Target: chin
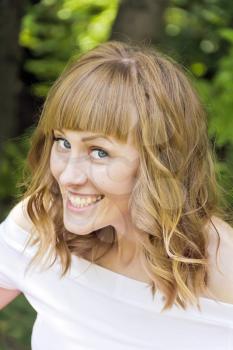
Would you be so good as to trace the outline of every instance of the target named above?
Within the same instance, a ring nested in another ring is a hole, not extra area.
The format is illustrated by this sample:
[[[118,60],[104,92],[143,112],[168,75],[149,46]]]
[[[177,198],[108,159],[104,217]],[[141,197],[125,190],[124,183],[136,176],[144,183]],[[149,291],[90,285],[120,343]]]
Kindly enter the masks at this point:
[[[72,233],[79,235],[87,235],[92,232],[90,230],[90,228],[89,230],[87,226],[86,228],[85,222],[83,222],[77,219],[68,217],[68,219],[65,214],[64,217],[63,221],[65,229]]]

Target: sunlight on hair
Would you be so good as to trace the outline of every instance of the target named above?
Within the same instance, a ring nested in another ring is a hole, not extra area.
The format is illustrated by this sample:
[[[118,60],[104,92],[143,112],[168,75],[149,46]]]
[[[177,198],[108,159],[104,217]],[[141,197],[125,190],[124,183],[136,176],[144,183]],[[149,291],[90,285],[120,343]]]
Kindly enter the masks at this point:
[[[207,118],[202,105],[189,79],[178,64],[168,57],[155,49],[130,45],[112,40],[98,46],[73,61],[56,81],[48,95],[37,127],[34,133],[28,159],[28,166],[31,173],[25,181],[27,190],[24,197],[30,196],[28,207],[29,215],[40,231],[40,242],[38,251],[32,262],[39,262],[52,244],[54,256],[61,256],[63,276],[71,265],[71,254],[83,257],[88,252],[92,251],[95,262],[98,260],[96,252],[104,244],[108,245],[106,252],[116,243],[115,231],[106,226],[103,230],[94,230],[87,235],[78,235],[65,229],[62,216],[63,208],[61,194],[51,173],[49,163],[53,139],[53,129],[62,129],[100,133],[113,137],[124,145],[130,135],[139,154],[140,163],[128,206],[133,224],[142,234],[136,237],[145,255],[147,272],[152,281],[152,295],[159,289],[165,297],[165,309],[171,308],[174,303],[184,308],[189,304],[198,304],[198,297],[206,290],[207,272],[207,245],[208,239],[205,228],[213,214],[224,218],[223,195],[217,182],[214,163],[215,159],[207,133]],[[108,168],[108,178],[114,182],[116,168],[123,167],[127,170],[133,163],[120,160]],[[104,212],[93,221],[93,226],[108,214]],[[76,221],[82,225],[82,219]],[[119,178],[115,178],[116,185]]]

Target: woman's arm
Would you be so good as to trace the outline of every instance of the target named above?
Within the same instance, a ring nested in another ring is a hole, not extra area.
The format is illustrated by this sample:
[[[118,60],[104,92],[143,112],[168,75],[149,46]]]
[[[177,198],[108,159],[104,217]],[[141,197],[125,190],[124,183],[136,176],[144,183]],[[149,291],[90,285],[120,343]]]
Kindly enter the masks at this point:
[[[13,290],[2,288],[0,286],[0,310],[1,310],[5,307],[17,297],[21,292],[20,290]]]
[[[24,206],[26,206],[27,202],[27,200],[19,202],[17,205],[14,206],[9,215],[12,215],[12,219],[20,226],[24,229],[26,230],[30,229],[31,225],[31,221],[29,221],[28,216],[25,215],[25,210]],[[20,290],[16,289],[8,289],[0,287],[0,310],[4,308],[5,307],[17,297],[21,292]]]

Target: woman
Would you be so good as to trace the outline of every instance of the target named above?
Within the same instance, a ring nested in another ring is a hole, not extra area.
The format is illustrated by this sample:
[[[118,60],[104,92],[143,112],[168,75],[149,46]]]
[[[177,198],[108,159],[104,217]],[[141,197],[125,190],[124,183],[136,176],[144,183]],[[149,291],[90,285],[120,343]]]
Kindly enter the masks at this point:
[[[48,345],[55,349],[118,349],[161,349],[206,350],[233,349],[233,270],[230,259],[233,251],[233,229],[226,221],[214,169],[214,160],[207,134],[206,116],[197,95],[180,67],[168,57],[151,49],[132,46],[118,42],[108,42],[97,47],[72,62],[55,83],[48,95],[38,125],[35,130],[28,156],[29,174],[24,184],[28,190],[1,225],[0,283],[3,307],[22,291],[38,315],[33,329],[32,350],[48,349]],[[216,259],[218,243],[219,265]]]

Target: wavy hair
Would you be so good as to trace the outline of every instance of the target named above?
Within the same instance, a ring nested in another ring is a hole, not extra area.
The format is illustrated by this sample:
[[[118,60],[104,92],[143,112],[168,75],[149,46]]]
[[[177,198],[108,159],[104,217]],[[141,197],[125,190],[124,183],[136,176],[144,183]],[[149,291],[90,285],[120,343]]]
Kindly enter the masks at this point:
[[[207,132],[207,118],[203,106],[184,69],[170,58],[155,49],[113,41],[109,41],[72,60],[51,88],[45,101],[39,121],[31,138],[31,144],[27,159],[26,174],[23,184],[27,189],[22,196],[27,201],[27,212],[34,225],[28,244],[39,246],[30,264],[40,263],[47,254],[47,260],[53,256],[51,267],[59,256],[62,267],[63,277],[71,266],[71,254],[83,257],[92,252],[92,261],[98,261],[97,252],[102,243],[100,236],[104,229],[80,236],[65,229],[62,218],[63,207],[61,194],[57,184],[50,171],[50,154],[53,141],[53,129],[67,129],[106,133],[126,143],[128,133],[132,133],[133,141],[139,152],[140,162],[137,180],[130,196],[129,207],[133,223],[144,235],[138,238],[145,257],[147,273],[151,280],[151,290],[153,297],[158,287],[165,299],[163,311],[176,304],[185,310],[189,303],[199,306],[198,297],[206,291],[208,280],[208,259],[207,246],[209,241],[206,226],[213,215],[224,218],[224,197],[216,178],[215,167],[215,155],[211,147]],[[116,242],[116,233],[106,229],[106,233],[111,239],[106,254]],[[132,102],[136,108],[137,116],[132,119]]]

